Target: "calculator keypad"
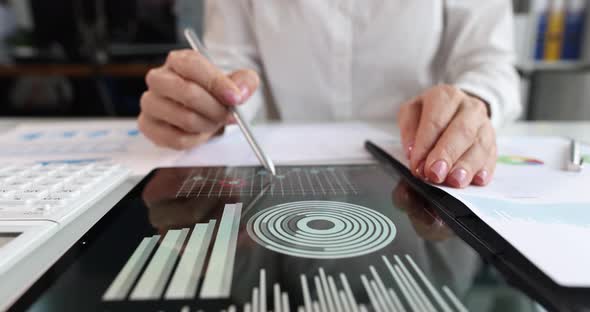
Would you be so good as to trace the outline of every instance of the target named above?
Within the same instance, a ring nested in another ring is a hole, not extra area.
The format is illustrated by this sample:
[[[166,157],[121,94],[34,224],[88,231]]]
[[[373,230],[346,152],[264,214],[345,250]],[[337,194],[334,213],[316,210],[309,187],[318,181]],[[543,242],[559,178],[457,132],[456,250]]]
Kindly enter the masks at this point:
[[[75,201],[95,191],[96,187],[100,185],[104,186],[109,184],[109,179],[122,170],[120,165],[101,163],[103,164],[71,164],[27,165],[0,165],[0,219],[4,217],[14,218],[19,216],[28,217],[41,217],[49,215],[57,208],[63,208]]]

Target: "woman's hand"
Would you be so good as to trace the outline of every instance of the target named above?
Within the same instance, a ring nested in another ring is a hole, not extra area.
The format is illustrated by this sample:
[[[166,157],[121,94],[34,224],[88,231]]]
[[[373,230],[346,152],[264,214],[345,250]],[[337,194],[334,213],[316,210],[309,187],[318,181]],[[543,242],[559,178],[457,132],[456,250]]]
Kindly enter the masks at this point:
[[[487,105],[479,98],[469,95],[453,86],[441,85],[432,88],[402,106],[398,115],[398,123],[401,131],[402,143],[410,163],[410,168],[414,175],[430,182],[447,185],[458,188],[462,188],[472,184],[483,186],[490,182],[496,165],[496,141],[495,132],[488,115]]]
[[[208,61],[203,55],[191,50],[171,51],[164,65],[149,72],[146,77],[148,89],[141,98],[141,113],[138,118],[138,125],[144,135],[158,145],[178,149],[186,149],[205,142],[225,125],[233,120],[227,107],[245,102],[259,86],[259,77],[253,70],[240,70],[227,75]]]

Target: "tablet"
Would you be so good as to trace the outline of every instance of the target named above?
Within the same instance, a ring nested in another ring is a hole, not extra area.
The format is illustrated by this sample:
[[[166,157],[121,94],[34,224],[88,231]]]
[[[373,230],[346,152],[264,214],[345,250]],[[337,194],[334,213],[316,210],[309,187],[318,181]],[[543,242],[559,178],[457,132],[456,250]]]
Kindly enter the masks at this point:
[[[550,308],[561,308],[563,303],[545,297],[533,288],[508,286],[503,275],[522,282],[520,276],[501,266],[512,266],[512,261],[499,264],[488,261],[492,256],[480,237],[473,237],[463,224],[448,216],[457,204],[450,201],[441,210],[439,197],[431,206],[432,196],[423,196],[406,174],[386,164],[364,165],[302,166],[277,167],[277,175],[272,176],[259,167],[224,167],[164,168],[153,171],[96,224],[16,302],[12,309],[19,311],[298,311],[482,311],[482,304],[491,307],[502,305],[502,311],[522,311],[523,307],[535,307],[538,301]]]

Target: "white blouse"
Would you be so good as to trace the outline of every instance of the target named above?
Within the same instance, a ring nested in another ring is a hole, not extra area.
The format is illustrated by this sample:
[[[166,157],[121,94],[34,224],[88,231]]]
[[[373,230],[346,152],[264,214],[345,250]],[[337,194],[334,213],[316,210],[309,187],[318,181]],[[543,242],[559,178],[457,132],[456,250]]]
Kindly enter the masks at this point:
[[[263,87],[241,109],[247,117],[276,115],[286,121],[375,120],[395,120],[399,105],[438,83],[451,84],[484,100],[490,105],[494,125],[498,126],[503,122],[515,119],[520,113],[518,78],[514,68],[512,4],[509,0],[225,0],[207,0],[205,15],[205,41],[216,64],[228,71],[243,68],[255,69],[264,80]]]

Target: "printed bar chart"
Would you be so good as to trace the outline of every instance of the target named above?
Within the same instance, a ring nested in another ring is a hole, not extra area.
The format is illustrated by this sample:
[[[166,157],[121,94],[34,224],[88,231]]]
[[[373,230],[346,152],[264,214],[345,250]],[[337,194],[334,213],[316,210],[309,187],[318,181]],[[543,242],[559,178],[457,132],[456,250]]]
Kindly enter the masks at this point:
[[[191,228],[175,229],[169,230],[156,248],[161,235],[156,235],[144,238],[105,292],[102,297],[104,301],[141,300],[191,300],[196,298],[199,283],[203,274],[203,268],[207,268],[201,288],[201,298],[226,298],[230,295],[242,203],[225,205],[221,220],[217,230],[217,237],[213,240],[217,220],[211,220],[207,223],[195,224],[191,232]],[[208,266],[205,262],[212,241],[214,242]],[[150,257],[155,248],[155,253]]]

